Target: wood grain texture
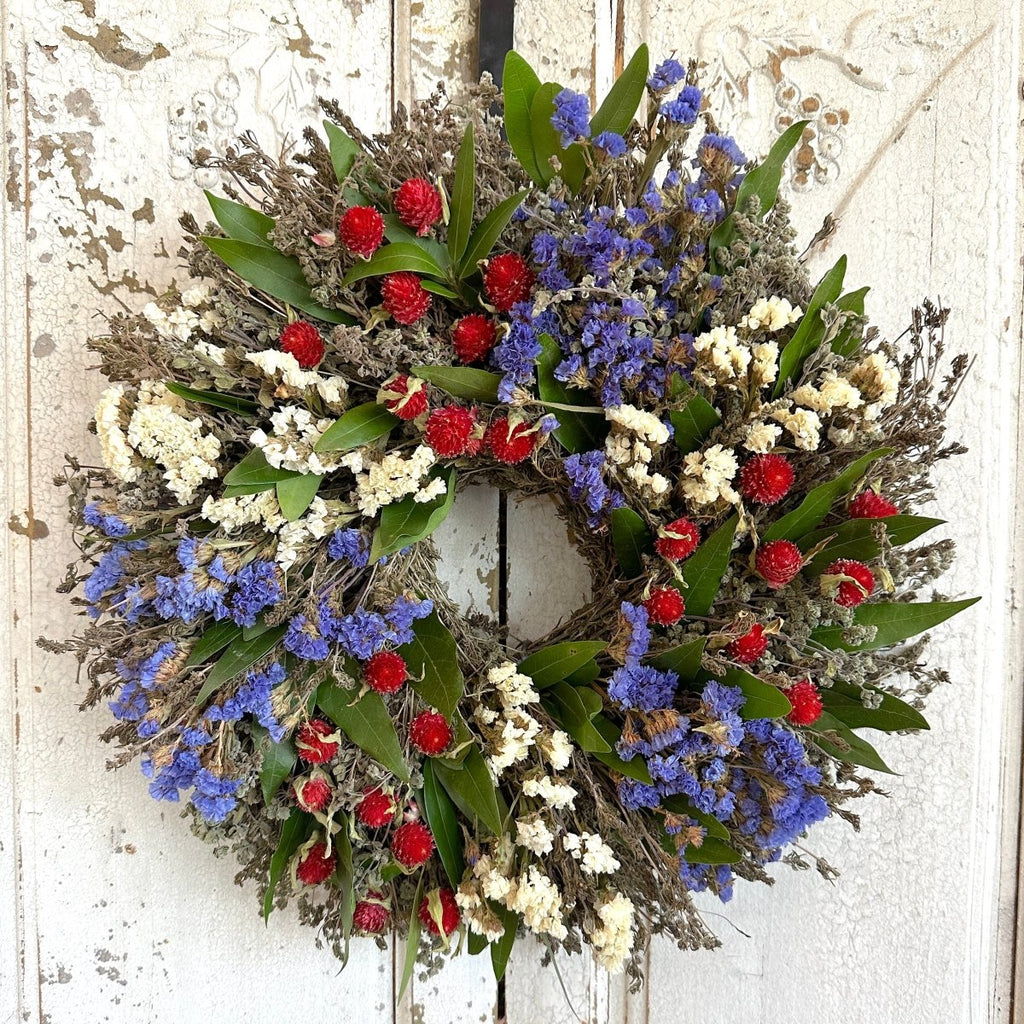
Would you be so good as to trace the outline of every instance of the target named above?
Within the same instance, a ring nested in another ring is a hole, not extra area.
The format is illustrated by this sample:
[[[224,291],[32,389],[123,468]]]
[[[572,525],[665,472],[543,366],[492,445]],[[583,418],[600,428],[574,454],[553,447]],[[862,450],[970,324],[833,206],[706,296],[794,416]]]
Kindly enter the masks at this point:
[[[190,0],[157,8],[133,0],[15,3],[4,11],[3,288],[4,355],[0,367],[8,456],[0,462],[0,484],[7,503],[0,599],[0,787],[0,1020],[43,1023],[311,1019],[327,1005],[337,1021],[495,1021],[496,996],[487,958],[463,959],[433,979],[417,979],[396,1006],[393,952],[360,941],[345,975],[289,912],[261,923],[252,890],[233,887],[234,866],[190,839],[173,806],[153,803],[133,766],[111,775],[96,739],[107,712],[80,713],[72,661],[38,651],[35,637],[73,632],[75,617],[54,588],[72,552],[53,478],[65,451],[96,453],[84,426],[102,384],[83,345],[100,312],[146,301],[182,273],[175,265],[178,208],[202,212],[201,189],[218,183],[188,160],[199,147],[216,151],[245,127],[273,146],[315,116],[315,95],[333,95],[366,129],[383,127],[393,105],[471,70],[476,5],[465,0],[325,4],[310,0]],[[816,830],[810,845],[844,872],[836,885],[778,868],[775,888],[741,887],[728,907],[705,904],[725,947],[713,954],[683,954],[659,944],[651,954],[649,986],[636,997],[577,955],[542,969],[538,944],[523,941],[514,953],[506,988],[509,1024],[697,1021],[707,1024],[1009,1021],[1020,773],[1021,632],[1016,592],[1024,549],[1018,483],[1021,286],[1020,265],[1019,6],[997,0],[808,4],[651,0],[518,0],[516,45],[547,77],[588,93],[604,94],[614,65],[647,38],[656,60],[674,50],[703,58],[715,103],[750,154],[763,152],[780,117],[813,114],[820,128],[811,159],[791,181],[802,239],[834,208],[842,214],[839,231],[815,267],[848,252],[851,278],[872,284],[868,312],[892,336],[923,294],[939,294],[953,306],[949,346],[978,354],[976,367],[952,424],[973,451],[940,476],[940,505],[962,554],[947,590],[987,594],[985,602],[939,633],[931,657],[948,666],[955,682],[931,699],[932,733],[879,743],[901,775],[888,783],[894,799],[866,803],[859,837],[832,825]],[[538,637],[587,596],[588,575],[546,502],[510,503],[508,611],[515,637]],[[497,604],[497,510],[493,491],[465,493],[441,532],[446,578],[462,607],[494,612]]]

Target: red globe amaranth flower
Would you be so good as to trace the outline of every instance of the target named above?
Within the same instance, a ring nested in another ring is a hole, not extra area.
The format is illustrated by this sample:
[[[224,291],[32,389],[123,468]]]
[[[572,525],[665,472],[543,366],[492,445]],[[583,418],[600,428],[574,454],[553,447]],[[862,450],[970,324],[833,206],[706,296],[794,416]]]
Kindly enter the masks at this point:
[[[369,890],[365,897],[357,902],[353,914],[353,924],[356,929],[364,934],[373,935],[383,933],[388,924],[391,914],[389,907],[383,902],[385,898],[383,893],[373,890]]]
[[[487,447],[497,460],[505,464],[517,464],[529,458],[535,448],[537,437],[536,433],[529,424],[523,422],[512,425],[507,418],[502,417],[493,421],[488,428],[485,437]]]
[[[363,790],[362,798],[355,808],[356,815],[361,822],[371,828],[380,828],[389,824],[394,818],[397,806],[392,795],[380,787],[368,787]]]
[[[392,852],[398,862],[407,867],[416,867],[426,862],[430,857],[434,848],[434,840],[430,831],[420,820],[413,820],[401,825],[395,832],[390,843]]]
[[[689,519],[684,516],[658,529],[658,536],[655,542],[655,550],[662,556],[672,561],[680,561],[690,556],[700,543],[699,527]]]
[[[299,759],[312,764],[320,764],[331,760],[338,752],[340,745],[340,733],[323,719],[312,719],[301,726],[296,733],[296,743]]]
[[[751,664],[758,660],[767,650],[769,643],[768,639],[764,634],[764,627],[759,623],[755,623],[747,633],[728,644],[724,650],[726,657],[741,664]]]
[[[440,906],[440,925],[431,912],[430,901],[430,894],[423,898],[418,911],[420,920],[429,933],[435,936],[441,935],[448,936],[458,927],[461,916],[453,891],[447,888],[435,890]]]
[[[399,324],[410,325],[418,321],[430,308],[432,300],[430,293],[425,290],[416,274],[406,271],[401,271],[384,276],[381,287],[383,306]]]
[[[303,320],[297,320],[285,326],[280,335],[279,340],[280,349],[284,352],[293,355],[302,369],[310,369],[318,365],[324,354],[324,344],[321,335],[313,325]]]
[[[292,786],[296,802],[301,809],[309,813],[323,810],[330,802],[333,790],[328,780],[321,775],[297,779]]]
[[[428,398],[424,380],[400,373],[382,385],[378,393],[378,400],[394,415],[403,420],[414,420],[428,410]]]
[[[845,607],[856,607],[872,594],[875,584],[875,579],[870,569],[861,562],[847,559],[840,559],[829,565],[825,572],[824,576],[847,576],[851,579],[839,582],[833,598],[836,604]]]
[[[327,880],[334,872],[337,860],[334,850],[329,853],[325,842],[318,842],[302,855],[296,868],[296,878],[305,885],[316,885]]]
[[[883,496],[871,490],[866,490],[857,495],[849,505],[848,513],[851,519],[863,518],[868,519],[886,518],[900,513],[898,507]]]
[[[401,655],[393,651],[379,651],[363,664],[363,673],[366,683],[375,691],[382,694],[389,694],[397,692],[405,682],[408,676],[407,666]]]
[[[493,320],[482,314],[470,314],[463,317],[454,324],[452,332],[453,349],[462,363],[472,363],[480,360],[493,348],[496,338],[496,326]]]
[[[418,715],[411,723],[409,735],[411,742],[421,753],[432,756],[438,755],[448,747],[452,739],[452,730],[445,718],[442,714],[432,711],[425,711]]]
[[[433,410],[427,420],[424,434],[426,442],[439,456],[450,458],[466,454],[470,445],[471,437],[476,421],[476,411],[458,406],[452,405]]]
[[[408,227],[414,230],[418,236],[425,236],[432,225],[442,217],[441,197],[436,188],[423,178],[411,178],[402,183],[394,194],[394,204],[400,220]]]
[[[488,262],[483,275],[483,281],[486,294],[491,304],[499,311],[508,312],[514,304],[528,298],[533,284],[535,275],[523,258],[515,253],[504,253],[491,258]]]
[[[803,565],[803,555],[797,545],[787,540],[775,540],[764,543],[759,549],[755,561],[756,571],[771,588],[776,589],[787,585],[799,574]]]
[[[794,471],[789,461],[784,456],[775,454],[759,454],[747,461],[742,468],[740,476],[740,489],[746,498],[764,505],[774,505],[788,493],[794,481]]]
[[[809,679],[804,679],[791,686],[785,693],[793,708],[787,716],[788,721],[797,726],[809,726],[818,720],[822,713],[823,707],[821,698],[817,688]]]
[[[673,625],[681,619],[685,611],[685,603],[681,594],[675,587],[654,587],[651,591],[650,595],[644,603],[644,608],[647,610],[649,621],[658,625],[666,626]]]
[[[371,206],[357,206],[349,209],[340,218],[338,226],[338,234],[342,242],[351,253],[368,259],[377,250],[383,241],[385,226],[381,213]]]

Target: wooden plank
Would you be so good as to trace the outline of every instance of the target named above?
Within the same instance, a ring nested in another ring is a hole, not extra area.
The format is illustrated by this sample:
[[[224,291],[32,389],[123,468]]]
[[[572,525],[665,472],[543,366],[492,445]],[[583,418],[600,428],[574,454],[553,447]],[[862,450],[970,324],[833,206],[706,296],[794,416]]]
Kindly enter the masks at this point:
[[[391,967],[370,942],[357,942],[343,982],[331,954],[314,949],[314,935],[291,910],[261,924],[253,888],[232,886],[235,865],[198,846],[172,806],[151,801],[136,767],[109,776],[96,736],[110,721],[106,710],[80,715],[72,660],[35,651],[36,635],[65,636],[77,625],[66,599],[53,593],[63,566],[74,554],[64,526],[64,495],[51,486],[65,450],[96,455],[84,428],[102,384],[83,345],[96,309],[113,310],[119,297],[138,305],[182,273],[162,255],[177,249],[179,207],[202,213],[205,178],[188,167],[188,152],[252,124],[270,147],[315,117],[315,92],[335,93],[367,127],[379,126],[390,95],[390,69],[359,60],[360,78],[345,74],[352,65],[345,39],[360,38],[371,51],[390,46],[390,5],[367,1],[359,14],[310,3],[229,6],[209,0],[172,9],[121,4],[115,24],[89,12],[93,5],[66,5],[48,0],[26,17],[16,50],[8,34],[12,69],[34,98],[28,114],[16,89],[9,118],[23,117],[28,132],[31,203],[24,200],[22,146],[9,158],[19,165],[5,225],[5,321],[10,332],[4,361],[7,440],[19,457],[4,459],[5,489],[12,521],[5,546],[18,620],[8,648],[18,667],[4,682],[4,705],[14,699],[19,733],[16,763],[17,854],[21,864],[20,946],[26,962],[17,1020],[179,1021],[213,1017],[257,1020],[322,1014],[324,992],[342,984],[348,1000],[334,1018],[353,1021],[391,1012]],[[32,268],[27,316],[23,299],[26,267]],[[105,279],[122,283],[103,295],[93,285]],[[11,759],[5,743],[0,762],[9,772]]]
[[[949,668],[956,686],[936,691],[929,702],[933,731],[919,738],[883,738],[878,748],[902,776],[887,783],[892,800],[864,802],[861,833],[854,839],[839,823],[816,827],[806,845],[844,872],[834,886],[776,867],[774,889],[738,885],[733,902],[708,919],[725,944],[715,953],[684,954],[660,942],[652,953],[648,1020],[666,1020],[682,1004],[701,1022],[825,1020],[838,1024],[874,1019],[920,1024],[937,1020],[1006,1020],[1012,961],[1013,852],[1019,803],[1020,621],[1009,595],[1013,569],[1005,556],[1018,487],[1019,237],[998,227],[1019,222],[1019,176],[1004,169],[1019,166],[1018,134],[1019,10],[992,2],[977,4],[969,13],[944,7],[940,25],[922,5],[885,2],[872,11],[835,1],[818,23],[805,19],[789,4],[784,12],[681,3],[625,0],[625,49],[646,37],[657,61],[683,44],[675,29],[685,20],[695,56],[708,62],[707,78],[722,130],[738,125],[737,137],[748,153],[764,152],[773,118],[809,103],[847,126],[816,142],[816,171],[801,183],[794,220],[806,240],[830,209],[841,215],[840,228],[811,275],[845,251],[851,259],[848,279],[872,284],[867,311],[889,337],[900,333],[908,310],[924,294],[939,294],[954,307],[947,334],[950,350],[977,354],[978,361],[951,418],[950,430],[971,447],[972,455],[940,468],[939,505],[961,550],[944,590],[988,594],[985,612],[966,616],[936,634],[929,659]],[[954,271],[953,259],[977,272]],[[810,977],[829,979],[826,985],[807,985]]]

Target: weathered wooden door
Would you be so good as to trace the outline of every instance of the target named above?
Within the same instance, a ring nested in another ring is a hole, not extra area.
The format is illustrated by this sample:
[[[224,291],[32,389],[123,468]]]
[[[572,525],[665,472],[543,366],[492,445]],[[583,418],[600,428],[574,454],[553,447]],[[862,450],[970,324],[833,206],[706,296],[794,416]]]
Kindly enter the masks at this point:
[[[189,162],[198,150],[220,151],[246,128],[271,147],[316,118],[315,95],[335,96],[364,127],[383,126],[394,104],[475,73],[478,3],[473,0],[190,0],[157,6],[133,0],[13,0],[4,11],[3,362],[5,535],[0,640],[6,670],[0,704],[0,1020],[56,1024],[95,1021],[494,1021],[502,1011],[513,1024],[555,1021],[842,1024],[1010,1020],[1021,701],[1018,609],[1017,461],[1020,318],[1020,5],[1009,0],[905,0],[750,3],[732,0],[518,0],[515,45],[550,76],[578,89],[603,91],[637,42],[647,39],[655,56],[699,56],[717,106],[749,152],[759,152],[786,117],[813,118],[818,136],[787,182],[805,240],[831,210],[841,219],[830,247],[850,254],[850,277],[873,285],[868,311],[884,332],[898,334],[913,303],[936,293],[953,306],[948,343],[977,357],[953,425],[973,451],[942,476],[941,509],[962,552],[951,588],[986,593],[986,601],[943,632],[932,656],[949,666],[954,683],[932,696],[932,733],[880,746],[902,773],[887,786],[893,799],[868,802],[856,841],[843,826],[818,828],[813,849],[843,872],[835,885],[779,867],[775,889],[742,887],[728,908],[707,905],[725,946],[715,953],[687,954],[659,944],[649,956],[647,988],[634,997],[578,956],[543,970],[537,946],[521,944],[500,997],[484,963],[465,959],[396,1000],[395,951],[361,941],[344,976],[295,918],[283,913],[264,928],[252,893],[232,887],[233,866],[192,841],[173,811],[150,800],[134,769],[108,775],[98,743],[104,713],[80,714],[72,662],[35,649],[37,635],[67,635],[75,622],[55,587],[72,552],[53,478],[66,451],[92,451],[84,426],[101,385],[82,344],[100,311],[143,302],[183,274],[174,262],[178,209],[200,211],[218,176]],[[500,565],[498,497],[484,490],[468,494],[443,530],[447,578],[464,604],[506,614],[520,636],[540,635],[585,597],[589,582],[544,506],[508,503],[506,566]]]

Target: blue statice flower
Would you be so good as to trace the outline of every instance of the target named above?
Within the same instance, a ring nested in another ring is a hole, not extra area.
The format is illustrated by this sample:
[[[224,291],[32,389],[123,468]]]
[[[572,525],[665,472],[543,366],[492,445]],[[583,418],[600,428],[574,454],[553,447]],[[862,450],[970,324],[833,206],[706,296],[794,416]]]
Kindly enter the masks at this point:
[[[747,159],[732,137],[709,133],[703,137],[698,145],[697,160],[702,166],[709,160],[714,158],[714,153],[720,153],[730,162],[738,167],[745,166]]]
[[[629,225],[636,227],[646,224],[649,220],[648,214],[639,207],[627,207],[624,212],[624,217]]]
[[[192,789],[191,802],[209,823],[222,822],[238,803],[234,796],[243,779],[218,776],[202,765],[198,748],[188,745],[186,740],[186,746],[176,745],[170,762],[157,771],[151,758],[147,758],[142,765],[143,774],[153,779],[148,789],[155,799],[179,802],[182,792]],[[194,730],[201,735],[207,735],[200,730]]]
[[[712,865],[691,863],[679,858],[679,876],[689,892],[701,892],[711,888],[715,890],[722,902],[727,902],[732,898],[734,875],[729,865]]]
[[[322,633],[322,622],[320,631],[310,622],[309,618],[301,613],[291,619],[283,640],[283,645],[287,651],[307,661],[321,661],[327,658],[330,652],[330,647],[328,641]]]
[[[701,90],[695,86],[686,85],[675,99],[661,103],[658,111],[668,120],[678,125],[689,126],[694,124],[700,112],[702,100]]]
[[[595,137],[593,141],[594,146],[604,151],[609,158],[616,159],[625,155],[627,151],[627,145],[622,135],[618,133],[609,131],[604,131]]]
[[[713,189],[704,190],[699,182],[692,182],[685,186],[684,192],[687,209],[708,223],[717,223],[725,217],[726,212],[724,204],[718,192]]]
[[[380,613],[358,608],[351,614],[337,618],[325,601],[321,606],[320,615],[321,630],[347,654],[360,660],[366,660],[385,647],[391,639],[393,632],[384,616]]]
[[[509,329],[502,341],[492,350],[492,358],[495,365],[504,375],[498,389],[499,400],[509,402],[516,387],[528,387],[534,382],[535,362],[542,350],[540,335],[546,332],[557,338],[559,333],[557,318],[554,313],[546,311],[534,317],[532,302],[524,301],[515,304],[512,308]]]
[[[210,722],[220,721],[231,722],[240,720],[245,714],[250,714],[266,729],[274,742],[280,742],[286,732],[274,715],[271,700],[272,688],[286,679],[286,672],[282,665],[276,662],[263,672],[250,672],[236,693],[219,705],[214,705],[207,709],[204,716]]]
[[[653,92],[660,92],[668,89],[683,79],[686,74],[686,70],[682,64],[675,59],[669,58],[658,64],[651,75],[647,80],[647,85]]]
[[[122,616],[126,622],[133,624],[137,623],[143,618],[154,614],[152,604],[142,596],[142,587],[137,581],[125,587],[121,593],[111,600],[110,609],[112,613]]]
[[[629,602],[621,602],[620,610],[630,627],[630,638],[626,652],[626,663],[633,661],[638,662],[648,653],[651,637],[651,632],[649,626],[649,616],[646,608],[642,605],[635,605]]]
[[[544,438],[551,434],[560,427],[560,423],[556,416],[552,413],[547,413],[540,418],[536,424],[538,436]]]
[[[538,281],[542,287],[554,292],[570,288],[573,283],[563,270],[560,260],[560,243],[551,233],[542,231],[535,235],[531,244],[531,252],[534,262],[539,266]]]
[[[620,782],[618,792],[619,799],[625,809],[634,811],[646,808],[655,808],[659,806],[661,801],[661,795],[655,787],[636,780],[626,778]]]
[[[412,642],[415,638],[412,628],[413,621],[427,617],[433,612],[434,607],[433,600],[421,600],[401,595],[392,604],[391,608],[386,612],[385,617],[394,635],[392,642],[400,646]]]
[[[155,735],[160,730],[161,726],[159,720],[152,718],[146,718],[139,722],[136,730],[139,738],[143,740],[148,739]]]
[[[83,511],[83,518],[86,524],[102,531],[106,536],[117,539],[127,536],[131,531],[129,525],[116,515],[102,512],[98,502],[94,502],[87,505]]]
[[[364,532],[356,528],[335,530],[328,543],[328,556],[335,560],[348,560],[355,568],[364,568],[369,562],[370,540]]]
[[[745,731],[744,724],[738,712],[745,702],[745,697],[740,687],[730,687],[711,679],[706,683],[701,696],[701,706],[704,712],[711,721],[710,725],[705,727],[706,733],[719,745],[721,754],[739,746],[744,737]]]
[[[203,614],[210,613],[216,621],[229,617],[231,612],[226,601],[227,589],[219,581],[213,580],[200,570],[196,575],[190,570],[177,577],[158,575],[155,580],[156,595],[153,599],[152,606],[158,615],[167,620],[178,618],[187,624]]]
[[[588,513],[587,522],[592,527],[599,525],[611,510],[624,505],[624,499],[620,491],[609,487],[604,478],[604,471],[606,463],[605,453],[599,449],[587,452],[574,454],[565,459],[564,466],[569,482],[569,497],[575,502],[583,504]]]
[[[736,796],[736,815],[741,833],[750,837],[762,848],[764,861],[775,859],[780,849],[802,835],[810,825],[827,817],[829,810],[824,798],[812,790],[821,783],[821,772],[807,761],[806,752],[797,736],[782,725],[769,718],[746,722],[746,737],[739,751],[762,772],[772,776],[785,791],[785,795],[768,794],[757,778],[739,768],[731,773],[730,787]]]
[[[179,543],[176,552],[176,556],[179,563],[185,570],[195,570],[199,568],[199,561],[200,543],[198,539],[192,538],[183,538]]]
[[[103,595],[115,589],[124,577],[124,568],[123,564],[131,552],[146,549],[146,541],[116,542],[101,558],[84,584],[84,596],[94,606]]]
[[[554,112],[551,118],[551,124],[560,134],[562,146],[567,147],[580,137],[588,137],[590,132],[589,115],[589,102],[586,96],[568,89],[563,89],[554,98]]]
[[[659,670],[651,666],[645,666],[637,662],[631,662],[615,670],[610,679],[608,689],[608,696],[624,708],[645,711],[653,711],[670,707],[678,685],[679,677],[675,672]]]
[[[138,721],[150,711],[149,691],[159,688],[158,675],[164,664],[176,654],[177,646],[174,642],[166,641],[158,646],[156,650],[146,658],[135,661],[119,660],[116,665],[116,671],[124,682],[116,699],[108,704],[115,718],[122,721]]]
[[[654,338],[645,332],[641,323],[639,330],[634,329],[630,315],[624,315],[621,308],[605,302],[590,302],[579,324],[578,341],[583,349],[583,360],[590,378],[603,377],[600,394],[603,406],[609,407],[621,404],[623,400],[623,387],[643,387],[650,384],[651,363],[655,355]],[[578,362],[570,359],[556,367],[555,376],[564,381],[578,370]]]
[[[284,595],[276,564],[268,560],[255,560],[242,567],[233,579],[234,588],[230,600],[231,616],[235,623],[244,627],[255,625],[258,615],[263,611],[279,602]]]

